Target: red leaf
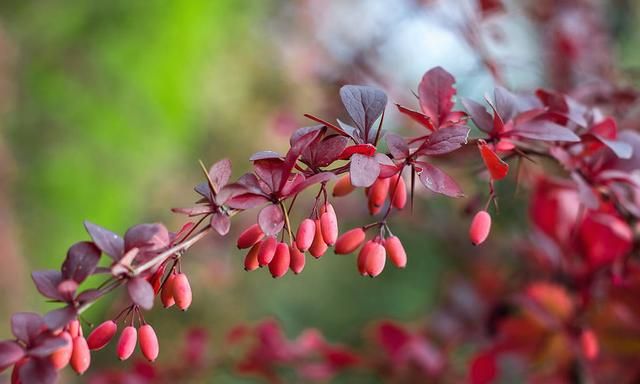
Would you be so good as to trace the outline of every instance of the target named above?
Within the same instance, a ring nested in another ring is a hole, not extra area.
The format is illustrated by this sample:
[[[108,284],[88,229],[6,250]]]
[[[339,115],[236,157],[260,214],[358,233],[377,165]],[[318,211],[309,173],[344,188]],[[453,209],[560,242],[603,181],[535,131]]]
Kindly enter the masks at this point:
[[[452,98],[457,93],[453,86],[455,83],[455,78],[449,73],[441,67],[435,67],[425,73],[419,85],[418,92],[420,100],[420,105],[423,112],[434,124],[437,129],[444,122],[454,106]]]
[[[492,179],[495,180],[500,180],[504,178],[508,173],[509,165],[502,160],[487,144],[482,144],[478,146],[485,165],[489,171]]]
[[[433,192],[443,194],[447,196],[458,198],[464,196],[462,190],[454,180],[440,169],[430,164],[423,162],[416,162],[415,165],[419,178],[423,185]]]
[[[339,157],[340,160],[346,160],[350,159],[353,154],[359,154],[370,157],[374,155],[376,151],[376,147],[371,144],[356,144],[348,147],[343,150]]]
[[[493,383],[497,376],[498,372],[495,355],[493,352],[483,352],[485,353],[480,353],[474,356],[470,364],[469,381],[472,384],[488,384]]]
[[[380,166],[378,162],[375,158],[356,153],[351,157],[350,172],[351,184],[356,187],[370,187],[377,178],[380,172]]]
[[[420,124],[432,131],[436,130],[435,129],[434,124],[429,117],[424,114],[420,112],[409,109],[398,104],[396,104],[399,111]]]

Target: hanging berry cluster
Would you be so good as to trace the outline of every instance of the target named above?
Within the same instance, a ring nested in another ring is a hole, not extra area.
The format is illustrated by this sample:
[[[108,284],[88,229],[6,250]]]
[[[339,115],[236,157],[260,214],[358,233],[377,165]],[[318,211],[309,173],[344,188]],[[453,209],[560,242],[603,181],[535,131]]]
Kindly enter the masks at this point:
[[[515,94],[497,87],[492,100],[485,100],[490,109],[475,101],[460,99],[466,111],[454,110],[455,78],[439,66],[426,72],[418,88],[419,111],[396,104],[398,111],[420,125],[417,135],[406,137],[382,130],[388,97],[376,87],[347,85],[340,89],[340,98],[351,120],[331,122],[317,116],[304,115],[319,124],[302,128],[292,133],[289,150],[284,154],[264,150],[249,157],[254,169],[233,181],[231,162],[223,159],[204,171],[206,180],[194,188],[199,197],[193,207],[172,209],[197,220],[187,222],[180,230],[171,233],[162,223],[140,224],[129,229],[122,237],[95,224],[84,222],[91,240],[75,243],[69,250],[60,270],[35,271],[32,276],[39,293],[62,306],[42,316],[29,313],[16,313],[11,320],[15,339],[0,342],[0,368],[13,367],[13,383],[53,383],[59,370],[68,364],[78,373],[86,372],[90,364],[90,351],[102,348],[116,335],[119,321],[124,324],[116,348],[119,359],[129,359],[138,343],[144,356],[151,362],[159,356],[158,340],[152,327],[144,321],[142,312],[151,309],[157,295],[164,306],[186,310],[193,302],[188,278],[180,266],[186,250],[213,231],[222,236],[229,234],[232,216],[259,207],[255,224],[245,229],[237,239],[237,248],[248,250],[244,258],[244,270],[252,271],[265,266],[274,278],[284,276],[290,268],[296,275],[305,269],[305,253],[319,259],[333,246],[335,254],[357,254],[353,263],[360,275],[374,277],[382,273],[388,260],[399,269],[407,266],[407,255],[400,239],[392,233],[388,219],[392,213],[413,205],[416,179],[431,192],[454,198],[465,196],[457,182],[437,165],[463,147],[478,149],[477,164],[482,164],[488,185],[487,203],[472,219],[468,235],[475,246],[487,240],[491,225],[490,204],[496,205],[495,183],[509,175],[509,161],[543,157],[560,165],[567,176],[562,182],[547,181],[552,186],[537,193],[541,213],[551,207],[544,202],[559,198],[554,192],[570,194],[578,208],[572,210],[573,216],[545,213],[535,224],[567,250],[584,253],[587,262],[576,266],[574,273],[583,277],[599,268],[616,265],[616,275],[621,279],[633,242],[632,225],[640,218],[640,183],[637,177],[637,156],[632,160],[634,146],[638,148],[638,134],[627,132],[618,134],[615,120],[558,93],[541,90],[532,95]],[[85,340],[78,317],[96,301],[118,287],[124,287],[130,302],[118,316],[97,326]],[[346,195],[363,188],[372,222],[342,230],[332,200]],[[106,276],[98,287],[79,291],[79,286],[91,275]],[[318,189],[310,202],[298,196],[306,189]],[[470,122],[477,128],[480,136],[469,140]],[[580,242],[568,235],[577,224]],[[585,333],[584,344],[593,345],[593,337]],[[109,258],[109,267],[98,266],[103,257]],[[304,218],[294,224],[291,212]],[[333,183],[331,198],[327,188]]]

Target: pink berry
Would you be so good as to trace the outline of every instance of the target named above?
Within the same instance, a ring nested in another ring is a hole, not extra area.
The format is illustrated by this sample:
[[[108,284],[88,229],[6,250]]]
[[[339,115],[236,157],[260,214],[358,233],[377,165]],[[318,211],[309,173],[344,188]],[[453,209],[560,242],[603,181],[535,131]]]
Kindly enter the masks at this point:
[[[107,320],[95,328],[89,335],[86,340],[88,345],[89,349],[94,350],[99,350],[106,346],[113,337],[117,331],[117,327],[116,323],[112,320]]]
[[[137,333],[136,329],[132,326],[126,326],[123,330],[118,341],[116,352],[119,359],[124,360],[128,359],[134,352],[137,341]]]
[[[145,324],[139,328],[138,332],[139,336],[140,347],[143,354],[145,358],[151,362],[155,361],[157,359],[159,352],[159,345],[157,337],[155,332],[149,324]]]
[[[471,224],[469,232],[470,239],[473,245],[479,245],[483,243],[487,238],[490,232],[491,224],[491,217],[489,213],[483,210],[477,213],[474,217]]]

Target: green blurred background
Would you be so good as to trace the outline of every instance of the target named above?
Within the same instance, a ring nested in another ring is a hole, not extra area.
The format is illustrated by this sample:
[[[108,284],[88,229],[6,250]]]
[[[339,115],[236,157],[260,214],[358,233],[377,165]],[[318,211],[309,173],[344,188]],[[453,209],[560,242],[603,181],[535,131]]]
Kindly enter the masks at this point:
[[[440,56],[412,50],[416,38],[408,42],[416,60],[405,67],[380,59],[379,64],[395,70],[384,80],[364,69],[356,75],[330,39],[349,45],[354,42],[325,33],[334,24],[317,22],[312,7],[302,11],[289,2],[270,0],[171,1],[137,2],[118,0],[105,2],[61,1],[3,1],[0,5],[0,228],[4,262],[0,272],[0,286],[5,292],[0,300],[3,324],[8,324],[9,314],[17,310],[47,310],[28,279],[30,269],[57,268],[70,244],[86,237],[81,220],[88,219],[120,233],[138,222],[162,221],[175,231],[185,219],[171,214],[169,207],[189,205],[194,198],[191,187],[200,180],[199,159],[209,164],[225,156],[234,160],[234,178],[248,170],[248,155],[260,149],[284,150],[291,127],[307,124],[300,116],[307,111],[328,117],[336,108],[337,86],[351,80],[398,87],[390,90],[391,101],[409,100],[420,76],[430,65],[446,64]],[[439,294],[451,261],[445,255],[469,249],[444,232],[444,224],[464,227],[465,219],[450,208],[455,204],[436,197],[429,205],[420,205],[413,217],[401,216],[393,228],[402,237],[410,255],[409,268],[402,272],[389,267],[379,279],[363,279],[356,274],[354,257],[327,255],[321,261],[309,260],[303,275],[274,280],[263,270],[251,274],[242,272],[242,256],[230,242],[212,240],[195,248],[182,267],[193,277],[195,303],[188,313],[155,310],[147,318],[158,328],[163,351],[169,351],[189,324],[208,328],[212,333],[214,354],[224,331],[239,322],[251,322],[268,317],[280,318],[288,335],[296,335],[305,327],[319,327],[331,340],[358,345],[362,342],[363,329],[372,319],[385,318],[413,321],[425,314]],[[459,56],[447,59],[463,80],[458,88],[472,94],[483,84],[492,84],[487,75],[468,75],[475,64],[459,64]],[[639,32],[620,21],[618,52],[629,68],[638,63],[637,51],[629,49]],[[352,212],[340,229],[363,223],[366,206],[360,199],[338,202],[340,212]],[[87,316],[96,321],[118,310],[118,300],[96,306]],[[513,84],[525,86],[541,79],[520,67],[511,74]],[[116,364],[112,349],[95,353],[93,369]],[[371,17],[375,22],[385,10],[384,1],[361,2],[375,10]],[[391,39],[385,52],[404,52],[405,46]],[[249,213],[232,230],[236,234],[252,220]],[[218,382],[236,382],[226,372],[215,372]],[[411,6],[403,12],[390,12],[389,18],[406,18]],[[367,30],[363,26],[361,46],[368,47]],[[412,16],[407,25],[430,22]],[[378,51],[363,51],[363,55],[385,56]],[[517,214],[499,220],[514,220],[523,215]],[[2,326],[0,332],[5,337],[9,326]],[[161,352],[161,361],[171,357]]]

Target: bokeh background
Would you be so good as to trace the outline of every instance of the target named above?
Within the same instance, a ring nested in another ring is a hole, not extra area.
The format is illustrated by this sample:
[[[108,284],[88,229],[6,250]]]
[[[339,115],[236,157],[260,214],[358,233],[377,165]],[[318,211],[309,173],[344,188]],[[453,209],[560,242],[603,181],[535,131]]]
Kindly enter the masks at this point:
[[[21,1],[0,1],[0,290],[0,318],[5,325],[14,310],[48,310],[30,282],[30,270],[58,267],[70,243],[87,238],[81,223],[85,218],[120,233],[138,222],[162,221],[175,231],[185,219],[171,214],[169,207],[187,206],[195,199],[191,187],[200,180],[199,160],[209,164],[225,156],[234,160],[234,178],[249,170],[248,156],[259,149],[284,150],[291,130],[308,124],[301,114],[308,112],[323,116],[341,116],[336,90],[345,83],[366,83],[385,88],[392,102],[415,103],[411,93],[426,69],[439,64],[457,76],[459,94],[477,98],[490,91],[495,81],[485,60],[491,56],[501,68],[502,81],[513,89],[529,89],[554,83],[545,54],[545,30],[528,16],[526,8],[536,1],[507,1],[508,12],[478,21],[475,1],[362,0],[350,1],[278,1],[274,0],[158,1],[147,2]],[[204,327],[211,333],[213,355],[223,335],[232,325],[271,317],[279,319],[288,334],[295,335],[308,326],[320,328],[330,340],[357,345],[365,343],[367,325],[376,318],[421,322],[447,290],[461,265],[479,256],[451,228],[466,228],[463,203],[429,196],[418,204],[413,216],[402,214],[392,223],[410,253],[409,267],[402,272],[389,267],[379,279],[365,279],[356,274],[354,257],[328,255],[318,261],[311,259],[302,275],[273,280],[264,270],[246,274],[242,269],[242,257],[231,240],[210,240],[195,247],[182,267],[192,276],[195,302],[187,314],[157,310],[146,316],[158,330],[162,347],[160,361],[169,360],[188,325]],[[611,69],[610,58],[630,73],[640,68],[637,46],[640,2],[623,0],[595,2],[608,40],[599,43],[608,53],[590,63],[605,71]],[[512,237],[526,222],[516,199],[499,215],[497,232]],[[342,229],[365,222],[366,204],[353,196],[336,204],[345,218]],[[113,297],[88,312],[88,321],[99,320],[118,310],[119,300]],[[119,365],[110,348],[96,353],[92,370]],[[389,108],[386,126],[407,131],[415,128]],[[223,368],[206,379],[218,382],[242,382]],[[252,221],[248,214],[236,221],[231,238]],[[372,382],[370,377],[341,377],[341,382]],[[464,34],[470,30],[482,40],[473,44]],[[469,180],[464,186],[472,197],[476,187]],[[586,81],[594,68],[582,68]],[[7,337],[9,326],[1,326],[0,333]],[[573,20],[578,31],[583,20]],[[67,375],[64,382],[79,380]]]

